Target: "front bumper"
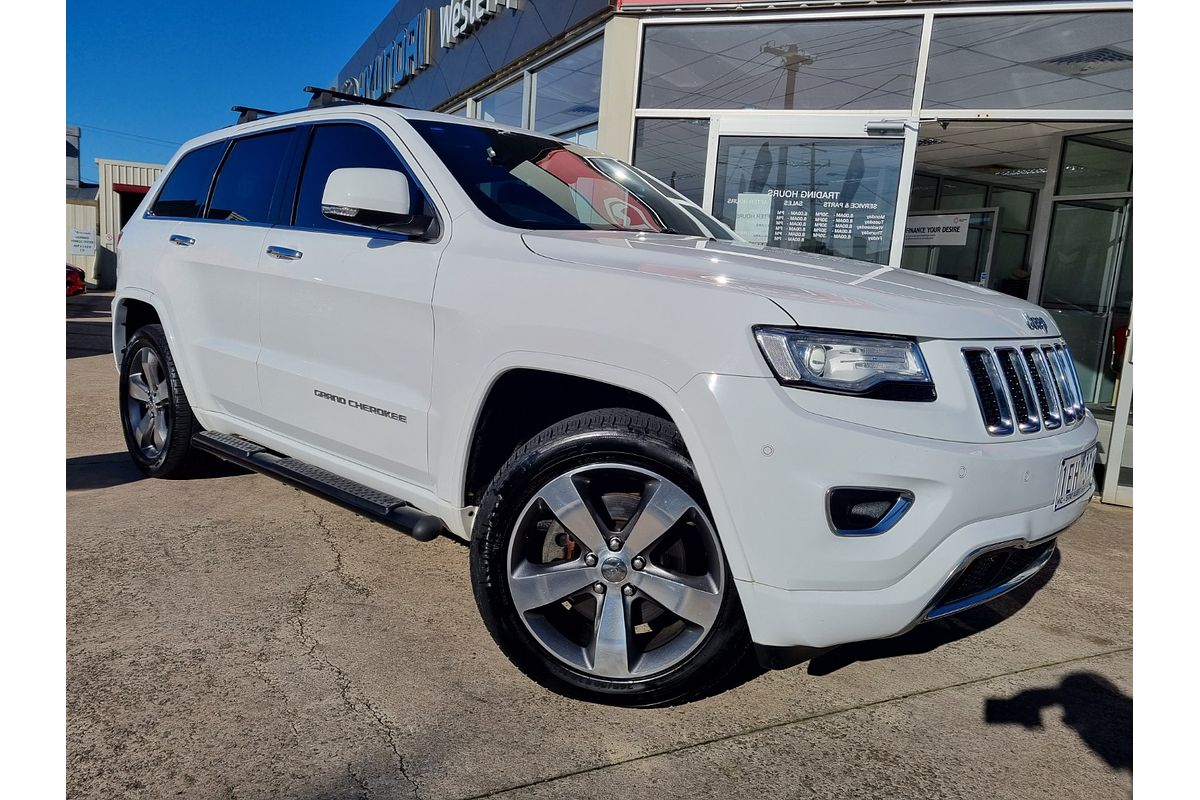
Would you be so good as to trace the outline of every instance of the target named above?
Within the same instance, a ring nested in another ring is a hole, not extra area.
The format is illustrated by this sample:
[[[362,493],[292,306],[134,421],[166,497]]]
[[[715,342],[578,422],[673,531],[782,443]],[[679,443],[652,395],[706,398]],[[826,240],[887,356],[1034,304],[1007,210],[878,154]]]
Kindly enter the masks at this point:
[[[1062,459],[1087,449],[1097,438],[1097,426],[1091,417],[1058,435],[1016,441],[963,443],[902,434],[813,414],[800,406],[793,393],[770,379],[702,374],[684,387],[680,395],[695,427],[704,432],[704,457],[697,460],[722,537],[754,642],[773,647],[822,647],[895,635],[922,621],[965,563],[981,551],[1000,545],[1033,544],[1050,538],[1076,521],[1088,503],[1085,498],[1056,511],[1053,498]],[[825,515],[825,495],[834,486],[884,487],[912,491],[915,504],[892,529],[875,537],[834,536]]]

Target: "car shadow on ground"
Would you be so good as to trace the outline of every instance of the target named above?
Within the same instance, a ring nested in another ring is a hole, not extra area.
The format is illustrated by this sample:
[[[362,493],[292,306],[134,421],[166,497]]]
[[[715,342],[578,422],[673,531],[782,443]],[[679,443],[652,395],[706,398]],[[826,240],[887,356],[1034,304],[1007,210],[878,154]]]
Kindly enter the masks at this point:
[[[66,459],[66,487],[68,492],[110,488],[142,480],[146,478],[135,465],[127,451],[70,458]],[[195,464],[186,475],[171,480],[200,480],[249,474],[251,471],[201,453]]]
[[[108,294],[84,294],[66,299],[66,357],[71,358],[92,356],[112,353],[111,303],[112,297]]]
[[[1043,713],[1061,706],[1063,724],[1075,731],[1081,741],[1112,769],[1133,772],[1132,734],[1133,700],[1105,677],[1091,672],[1076,672],[1068,675],[1055,687],[1024,690],[1011,697],[993,697],[985,700],[982,719],[989,724],[1017,724],[1034,731],[1044,729]]]
[[[947,618],[921,624],[907,633],[893,638],[843,645],[815,657],[808,662],[808,674],[815,676],[825,676],[858,662],[926,653],[950,643],[966,638],[1001,623],[1018,612],[1051,580],[1061,561],[1060,551],[1056,551],[1047,564],[1038,574],[1016,589],[989,603]]]
[[[922,624],[902,635],[886,639],[846,644],[818,654],[807,661],[808,674],[815,677],[823,677],[856,663],[927,653],[952,642],[960,640],[997,625],[1020,611],[1038,591],[1051,580],[1061,561],[1060,551],[1056,551],[1044,569],[1023,585],[990,603],[947,618]],[[721,694],[758,678],[766,672],[751,652],[725,680],[713,688],[710,694]]]
[[[144,476],[136,467],[127,453],[123,452],[111,453],[70,458],[66,459],[66,488],[68,492],[110,488],[142,480]]]

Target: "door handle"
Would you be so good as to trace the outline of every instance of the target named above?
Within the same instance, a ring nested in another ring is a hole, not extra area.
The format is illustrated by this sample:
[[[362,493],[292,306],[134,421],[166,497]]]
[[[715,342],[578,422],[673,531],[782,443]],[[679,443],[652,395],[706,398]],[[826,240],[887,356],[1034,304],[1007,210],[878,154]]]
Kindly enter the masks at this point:
[[[283,260],[297,260],[301,258],[303,254],[301,251],[284,247],[271,245],[267,247],[266,253],[272,257]]]
[[[191,237],[178,234],[174,234],[169,237],[169,241],[173,244],[178,246],[187,247],[194,245],[196,241]]]

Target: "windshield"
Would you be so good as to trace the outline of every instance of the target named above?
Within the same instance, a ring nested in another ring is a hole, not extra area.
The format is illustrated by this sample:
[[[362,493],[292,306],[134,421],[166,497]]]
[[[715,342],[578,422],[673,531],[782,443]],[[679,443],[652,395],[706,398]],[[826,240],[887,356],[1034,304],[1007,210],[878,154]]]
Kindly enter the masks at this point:
[[[500,224],[526,229],[611,230],[672,233],[726,240],[738,239],[731,230],[682,195],[638,169],[578,146],[535,135],[443,121],[409,120],[411,124],[436,153],[481,211]]]

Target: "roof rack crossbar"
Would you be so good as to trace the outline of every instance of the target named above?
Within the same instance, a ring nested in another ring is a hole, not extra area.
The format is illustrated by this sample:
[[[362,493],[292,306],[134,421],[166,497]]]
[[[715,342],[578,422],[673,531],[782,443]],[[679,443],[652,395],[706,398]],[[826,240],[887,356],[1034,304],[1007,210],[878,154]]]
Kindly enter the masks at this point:
[[[356,103],[366,105],[407,109],[412,107],[390,101],[368,98],[327,88],[311,86],[305,86],[303,91],[312,95],[307,108],[324,108],[340,102]]]
[[[263,117],[274,116],[277,112],[241,105],[233,105],[230,110],[239,114],[236,124],[241,124],[253,121]]]

